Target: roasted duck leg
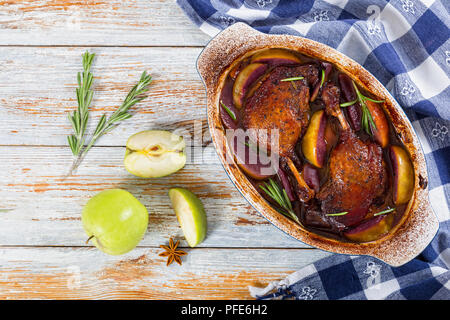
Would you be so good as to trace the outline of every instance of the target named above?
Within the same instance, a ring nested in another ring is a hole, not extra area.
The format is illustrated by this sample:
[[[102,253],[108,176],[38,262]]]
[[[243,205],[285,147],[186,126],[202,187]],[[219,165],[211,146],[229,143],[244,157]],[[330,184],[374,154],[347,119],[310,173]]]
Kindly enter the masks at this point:
[[[342,128],[337,145],[331,152],[329,160],[329,178],[316,196],[321,202],[321,209],[324,214],[330,214],[344,212],[349,212],[345,215],[334,217],[338,221],[348,227],[356,224],[364,218],[374,200],[385,192],[387,181],[387,174],[385,161],[383,160],[382,149],[377,143],[370,141],[362,141],[351,129],[339,105],[340,89],[329,81],[324,86],[322,93],[322,98],[325,104],[327,114],[336,117],[339,121]]]
[[[309,123],[309,112],[310,88],[319,82],[317,67],[312,65],[303,65],[294,67],[284,66],[275,67],[268,75],[264,77],[253,92],[247,99],[244,112],[243,123],[245,129],[255,129],[249,131],[250,139],[257,142],[259,146],[276,153],[280,156],[280,163],[297,183],[297,194],[299,199],[305,202],[314,197],[314,191],[307,185],[297,168],[302,165],[294,150],[296,143],[303,135]],[[274,142],[270,140],[274,129],[278,134],[278,150],[271,150]],[[286,81],[295,77],[299,80]]]

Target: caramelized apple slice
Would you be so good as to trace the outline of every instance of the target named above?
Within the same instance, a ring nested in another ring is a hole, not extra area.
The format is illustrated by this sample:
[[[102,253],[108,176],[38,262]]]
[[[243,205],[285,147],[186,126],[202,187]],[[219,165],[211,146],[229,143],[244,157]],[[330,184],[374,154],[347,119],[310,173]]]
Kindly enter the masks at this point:
[[[379,104],[366,99],[366,104],[373,119],[376,126],[375,129],[371,124],[371,130],[373,134],[375,141],[379,143],[382,148],[384,148],[388,145],[389,141],[389,128],[387,120],[385,115],[382,109]]]
[[[326,144],[326,153],[329,154],[329,153],[334,146],[335,146],[338,141],[338,137],[333,128],[331,121],[327,121],[324,136]]]
[[[254,144],[248,139],[243,135],[236,134],[238,135],[233,136],[233,142],[231,146],[235,157],[235,160],[240,169],[249,176],[257,180],[265,179],[276,174],[275,168],[272,168],[272,163],[270,157],[262,151],[258,150],[256,144]]]
[[[298,195],[299,199],[303,202],[307,202],[314,197],[315,192],[314,191],[314,190],[309,187],[304,178],[302,173],[301,175],[299,171],[298,171],[293,162],[290,158],[286,158],[287,164],[298,184],[300,193],[298,193]]]
[[[233,96],[232,92],[233,86],[233,81],[227,80],[224,85],[221,94],[219,102],[219,111],[222,122],[226,129],[238,129],[239,118],[240,116],[238,111],[235,107],[233,103]]]
[[[376,216],[370,219],[363,222],[357,226],[353,228],[348,231],[344,232],[344,236],[350,240],[356,242],[369,242],[378,239],[389,231],[392,227],[394,218],[394,214],[390,214],[386,215],[382,215]]]
[[[302,150],[303,154],[308,161],[315,166],[319,168],[323,166],[327,149],[325,139],[325,130],[327,122],[326,119],[326,114],[324,110],[319,110],[314,113],[311,118],[309,125],[305,134],[302,140]]]
[[[237,108],[241,108],[243,104],[246,94],[251,84],[257,80],[260,76],[264,74],[268,67],[266,64],[258,63],[252,63],[245,67],[237,76],[233,86],[233,100],[234,104]]]
[[[339,83],[344,100],[346,102],[354,101],[357,97],[356,92],[353,85],[352,79],[347,75],[341,72],[338,76]],[[362,112],[359,103],[354,103],[356,104],[351,105],[346,108],[346,113],[348,117],[350,125],[355,131],[359,131],[361,128],[361,122]]]
[[[320,188],[320,182],[319,173],[318,169],[308,163],[305,163],[303,171],[304,179],[308,186],[313,189],[316,193],[318,193]]]
[[[410,199],[413,193],[414,187],[414,172],[412,164],[410,159],[406,151],[402,147],[393,145],[389,150],[389,155],[391,160],[393,172],[394,179],[393,184],[393,199],[395,204],[398,205],[407,203]]]
[[[267,63],[272,65],[289,64],[297,64],[301,63],[301,59],[291,52],[283,49],[275,48],[271,48],[273,49],[268,49],[255,54],[251,59],[251,63]]]

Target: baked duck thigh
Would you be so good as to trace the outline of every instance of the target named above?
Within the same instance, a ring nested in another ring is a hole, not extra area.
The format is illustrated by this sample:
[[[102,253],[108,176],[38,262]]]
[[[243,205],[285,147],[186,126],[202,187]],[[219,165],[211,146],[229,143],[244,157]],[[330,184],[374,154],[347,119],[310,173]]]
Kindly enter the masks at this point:
[[[336,221],[348,227],[356,224],[363,220],[373,202],[385,192],[387,183],[387,177],[386,164],[383,158],[382,148],[376,143],[370,140],[362,141],[350,127],[339,105],[340,97],[340,89],[332,83],[327,82],[324,86],[322,93],[322,98],[325,104],[327,114],[335,117],[339,120],[341,127],[338,143],[331,152],[329,160],[329,174],[328,179],[315,197],[321,201],[321,209],[324,214],[330,214],[344,212],[349,212],[344,215],[335,217]]]
[[[258,143],[259,147],[275,153],[280,156],[280,165],[284,167],[297,184],[294,188],[300,201],[307,202],[314,196],[314,191],[307,185],[298,169],[302,167],[302,163],[295,151],[296,144],[306,131],[309,121],[310,106],[309,105],[311,88],[319,82],[317,65],[300,65],[298,66],[278,66],[271,70],[261,81],[257,87],[246,100],[243,118],[243,127],[248,130],[250,139]],[[278,133],[278,142],[271,141],[273,132]],[[294,77],[299,80],[288,81]],[[276,150],[272,150],[275,145]]]

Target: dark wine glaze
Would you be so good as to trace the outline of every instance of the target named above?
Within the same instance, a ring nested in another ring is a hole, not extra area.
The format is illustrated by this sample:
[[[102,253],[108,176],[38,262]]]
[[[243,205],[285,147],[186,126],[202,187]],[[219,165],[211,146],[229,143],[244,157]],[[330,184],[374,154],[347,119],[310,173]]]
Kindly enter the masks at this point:
[[[412,165],[408,155],[383,107],[382,100],[368,92],[333,64],[289,50],[279,49],[266,49],[242,60],[228,72],[220,97],[219,108],[223,126],[228,130],[266,129],[269,136],[271,130],[278,129],[280,133],[279,148],[274,151],[259,135],[247,134],[241,144],[236,143],[237,134],[229,144],[235,156],[234,160],[263,198],[267,200],[274,208],[297,222],[305,228],[320,235],[348,242],[368,242],[376,240],[388,234],[400,220],[412,195],[414,176],[411,172]],[[274,183],[281,195],[282,203],[269,194]],[[267,159],[276,155],[279,159],[275,165],[267,163]],[[272,166],[272,171],[266,169]]]

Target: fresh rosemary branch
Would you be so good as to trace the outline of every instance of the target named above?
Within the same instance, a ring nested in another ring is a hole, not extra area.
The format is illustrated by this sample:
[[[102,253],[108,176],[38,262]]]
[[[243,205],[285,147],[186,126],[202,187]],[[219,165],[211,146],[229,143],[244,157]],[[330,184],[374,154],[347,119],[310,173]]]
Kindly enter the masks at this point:
[[[89,117],[89,106],[92,100],[93,95],[93,91],[90,89],[92,84],[93,76],[90,70],[95,54],[90,54],[87,50],[82,56],[83,72],[77,74],[78,87],[76,91],[78,107],[73,113],[68,115],[68,117],[72,125],[74,133],[68,137],[68,143],[74,156],[79,155],[84,144],[85,139],[84,136]]]
[[[127,111],[134,105],[144,99],[143,94],[148,91],[148,86],[153,78],[144,71],[138,83],[131,89],[121,106],[116,109],[108,118],[106,114],[103,114],[98,123],[89,144],[79,151],[72,167],[71,172],[79,165],[86,154],[100,137],[117,127],[121,121],[131,118],[133,116]]]
[[[122,104],[108,119],[105,113],[101,117],[90,142],[83,151],[83,153],[87,152],[91,148],[98,138],[114,129],[114,128],[118,126],[121,121],[131,118],[132,114],[128,113],[128,110],[137,103],[144,99],[141,95],[149,90],[147,87],[150,83],[153,78],[144,71],[141,76],[139,81],[131,90],[126,97]]]
[[[356,85],[354,81],[352,82],[354,87],[357,97],[358,98],[352,101],[340,104],[340,107],[347,107],[356,103],[359,102],[361,106],[362,112],[362,116],[361,123],[363,128],[366,132],[367,134],[372,135],[373,135],[370,125],[372,126],[372,128],[376,129],[376,125],[370,112],[366,104],[367,99],[368,100],[377,103],[381,103],[385,101],[381,100],[375,100],[365,96],[360,92]]]
[[[269,196],[283,209],[282,213],[295,221],[300,224],[300,222],[298,218],[294,212],[292,205],[284,188],[282,189],[276,182],[269,178],[269,183],[265,182],[260,186],[263,191]]]

